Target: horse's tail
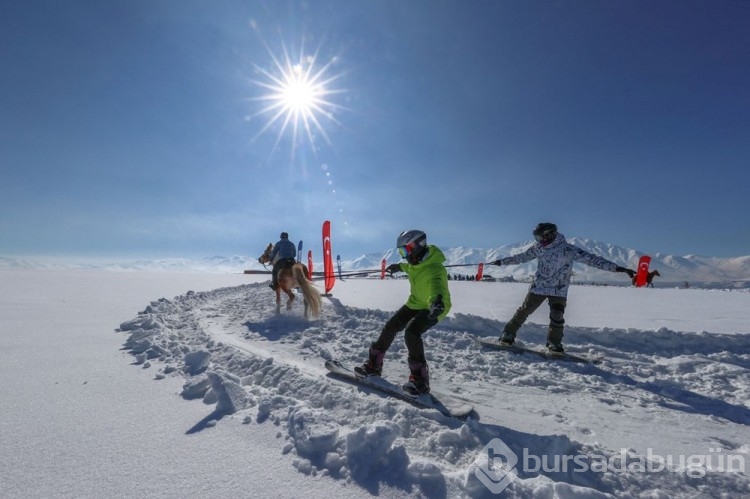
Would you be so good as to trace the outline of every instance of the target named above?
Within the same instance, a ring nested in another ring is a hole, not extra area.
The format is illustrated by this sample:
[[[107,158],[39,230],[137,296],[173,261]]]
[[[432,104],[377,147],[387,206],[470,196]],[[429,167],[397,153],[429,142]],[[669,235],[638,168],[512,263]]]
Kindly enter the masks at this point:
[[[298,286],[299,286],[302,291],[303,297],[305,302],[309,308],[308,313],[310,318],[317,318],[320,314],[322,307],[322,299],[319,291],[307,278],[307,269],[303,264],[297,263],[292,268],[294,277]]]

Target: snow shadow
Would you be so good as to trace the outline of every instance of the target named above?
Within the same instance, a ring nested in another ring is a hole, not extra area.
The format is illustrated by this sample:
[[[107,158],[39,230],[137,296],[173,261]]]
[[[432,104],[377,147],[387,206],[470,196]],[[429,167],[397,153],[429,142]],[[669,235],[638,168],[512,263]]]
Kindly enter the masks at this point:
[[[605,365],[564,363],[570,375],[595,376],[612,386],[611,391],[623,390],[623,386],[650,394],[650,403],[672,410],[722,418],[738,424],[750,425],[750,409],[739,402],[731,403],[731,394],[718,390],[745,376],[750,368],[750,335],[736,335],[704,332],[700,333],[677,332],[663,328],[655,331],[566,327],[564,343],[568,352],[592,352],[604,353]],[[495,320],[464,314],[457,314],[454,318],[444,321],[441,327],[485,337],[497,337],[505,324]],[[545,345],[547,326],[527,323],[518,332],[517,341],[528,344]],[[529,358],[528,362],[535,362],[540,369],[553,369],[564,364],[546,360]],[[575,378],[562,383],[578,383]]]
[[[685,355],[708,355],[726,352],[750,352],[750,335],[742,334],[726,334],[706,332],[697,333],[674,331],[666,328],[650,331],[631,329],[597,328],[566,327],[566,340],[572,344],[586,344],[608,350],[607,355],[614,357],[628,358],[635,354],[654,355],[665,357],[675,357]],[[750,358],[737,358],[737,365],[746,369],[750,368]]]
[[[595,489],[599,492],[614,494],[617,490],[611,479],[590,469],[583,471],[570,463],[566,466],[562,466],[561,457],[566,456],[586,456],[590,453],[582,444],[571,441],[566,435],[540,435],[523,432],[499,425],[480,423],[472,420],[470,426],[484,448],[498,439],[514,453],[518,460],[518,465],[514,468],[519,479],[530,479],[542,475],[554,481]],[[492,493],[471,473],[468,477],[468,489],[473,492],[472,497],[493,497]],[[554,464],[560,462],[560,467]]]
[[[726,352],[750,352],[750,335],[703,332],[698,333],[674,331],[666,328],[650,331],[631,329],[603,328],[592,328],[565,326],[563,344],[573,352],[587,348],[596,348],[607,351],[607,357],[630,358],[633,354],[656,355],[664,357],[674,357],[684,355],[708,355]],[[448,317],[440,323],[440,327],[469,333],[477,336],[490,337],[499,337],[506,323],[497,320],[466,314],[457,313],[454,317]],[[542,345],[546,344],[547,326],[526,322],[517,333],[517,341]],[[734,360],[739,367],[750,369],[750,358],[739,358]]]
[[[633,379],[630,375],[610,372],[598,367],[591,366],[590,374],[598,375],[603,380],[615,386],[623,384],[633,388],[647,392],[657,396],[656,404],[667,409],[690,413],[723,418],[738,424],[750,425],[750,409],[744,406],[732,404],[720,399],[710,397],[685,389],[670,381],[653,382],[649,381],[640,381]]]
[[[208,428],[212,427],[227,414],[223,409],[215,409],[215,410],[195,424],[195,425],[186,431],[186,435],[194,434]]]
[[[329,294],[330,295],[321,295],[326,299],[333,305],[334,310],[335,314],[346,318],[349,314],[348,312],[349,308],[347,307],[338,299]]]
[[[294,335],[302,333],[314,323],[301,316],[297,316],[292,314],[279,314],[264,320],[258,321],[248,321],[243,324],[248,330],[251,333],[259,335],[270,341],[279,341]]]
[[[500,458],[506,468],[510,467],[517,475],[507,488],[505,495],[509,497],[602,497],[604,493],[612,497],[643,497],[638,493],[647,490],[653,492],[666,491],[670,494],[658,493],[659,497],[696,497],[695,489],[698,482],[709,490],[719,490],[729,495],[745,493],[745,483],[737,484],[732,476],[720,470],[714,471],[708,470],[699,482],[687,474],[664,468],[646,472],[647,468],[640,469],[635,463],[645,463],[647,456],[640,456],[634,453],[614,454],[596,445],[583,444],[572,441],[565,435],[540,435],[521,432],[507,427],[475,422],[471,428],[484,446],[481,453],[495,454],[495,459]],[[473,498],[493,498],[499,496],[488,489],[476,475],[481,472],[488,457],[478,457],[467,471],[463,488]],[[498,444],[498,438],[517,460],[513,467],[508,459],[509,455],[497,454]],[[556,483],[551,487],[546,487],[534,478],[544,476]],[[601,466],[606,459],[607,465]]]

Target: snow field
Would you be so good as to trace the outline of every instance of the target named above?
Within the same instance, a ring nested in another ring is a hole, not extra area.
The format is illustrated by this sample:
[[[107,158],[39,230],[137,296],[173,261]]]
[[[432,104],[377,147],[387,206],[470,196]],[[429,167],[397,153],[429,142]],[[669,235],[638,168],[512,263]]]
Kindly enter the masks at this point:
[[[451,283],[455,306],[450,317],[424,335],[434,390],[452,393],[475,404],[477,415],[462,422],[328,378],[322,362],[330,358],[359,364],[390,313],[405,301],[408,284],[399,281],[349,280],[338,283],[319,320],[303,320],[299,302],[292,311],[276,315],[271,293],[264,283],[186,294],[153,302],[139,315],[119,327],[128,335],[126,345],[139,363],[156,369],[155,377],[185,376],[184,398],[199,399],[215,408],[193,431],[204,431],[225,417],[238,418],[250,429],[255,425],[276,425],[284,442],[278,452],[293,455],[293,467],[307,476],[323,475],[354,484],[371,493],[400,491],[405,495],[492,497],[491,491],[476,478],[483,448],[496,437],[529,458],[526,463],[553,463],[565,456],[582,456],[594,463],[599,455],[615,459],[625,448],[630,460],[649,455],[708,454],[713,447],[746,458],[748,454],[750,335],[742,334],[743,312],[719,304],[710,308],[727,319],[719,323],[723,332],[703,331],[698,307],[726,301],[747,303],[750,294],[734,292],[573,287],[565,341],[568,350],[604,353],[606,360],[600,365],[577,365],[482,349],[472,339],[473,335],[496,336],[524,296],[525,286],[490,283]],[[636,470],[535,470],[521,470],[504,493],[521,498],[552,494],[562,497],[668,495],[713,496],[717,490],[735,497],[749,492],[745,471],[726,472],[701,468],[701,478],[691,477],[684,469],[654,474]],[[387,355],[384,376],[397,383],[407,377],[405,346],[399,336]],[[519,341],[544,344],[546,312],[543,306],[519,332]],[[681,310],[674,323],[688,325],[682,332],[661,327],[644,329],[642,323],[663,321],[661,310]]]

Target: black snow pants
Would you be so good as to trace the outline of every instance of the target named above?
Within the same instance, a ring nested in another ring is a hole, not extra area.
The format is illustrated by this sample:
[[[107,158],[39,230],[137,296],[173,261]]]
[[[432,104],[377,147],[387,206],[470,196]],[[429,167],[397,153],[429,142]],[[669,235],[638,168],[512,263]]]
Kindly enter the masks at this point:
[[[437,323],[438,319],[429,319],[429,310],[413,310],[404,305],[386,322],[380,335],[376,341],[372,344],[372,347],[385,353],[388,350],[395,338],[396,334],[402,330],[406,330],[404,338],[408,353],[408,361],[410,365],[419,364],[426,364],[422,334]]]

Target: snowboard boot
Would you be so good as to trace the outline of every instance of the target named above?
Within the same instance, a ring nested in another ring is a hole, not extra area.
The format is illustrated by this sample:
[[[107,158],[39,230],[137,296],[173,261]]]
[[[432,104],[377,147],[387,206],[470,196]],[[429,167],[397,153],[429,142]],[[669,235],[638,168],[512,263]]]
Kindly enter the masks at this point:
[[[430,393],[429,378],[429,370],[426,363],[411,363],[409,367],[411,372],[408,382],[401,387],[407,394],[415,397],[420,395]]]
[[[501,345],[506,346],[512,346],[515,340],[515,334],[508,332],[509,331],[504,331],[501,336],[499,342]]]
[[[381,376],[385,352],[383,352],[373,347],[370,347],[368,360],[361,366],[355,367],[354,370],[357,376],[361,377],[376,376]]]
[[[547,348],[549,353],[555,355],[562,355],[564,354],[564,350],[562,345],[560,342],[548,341],[547,344]]]

